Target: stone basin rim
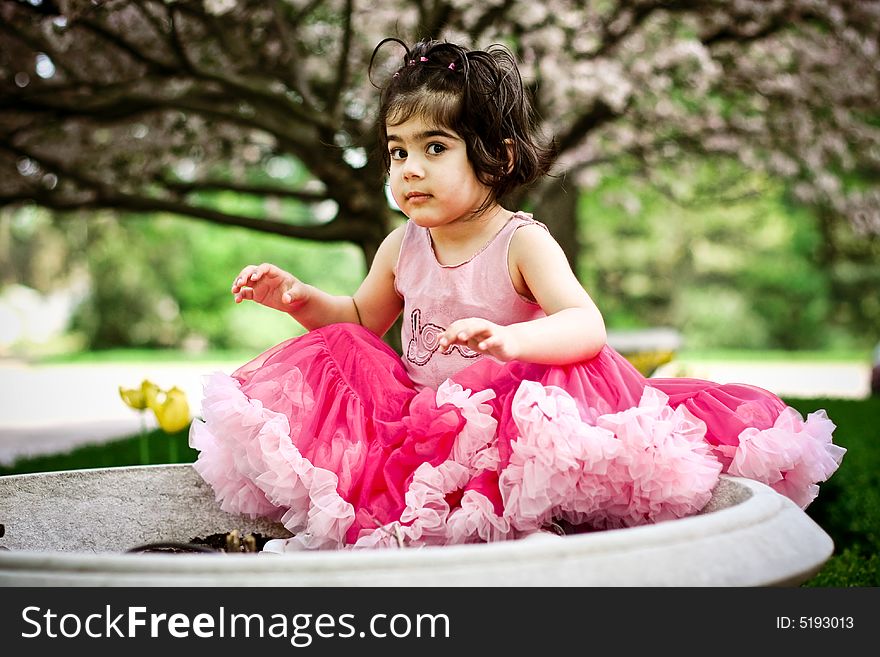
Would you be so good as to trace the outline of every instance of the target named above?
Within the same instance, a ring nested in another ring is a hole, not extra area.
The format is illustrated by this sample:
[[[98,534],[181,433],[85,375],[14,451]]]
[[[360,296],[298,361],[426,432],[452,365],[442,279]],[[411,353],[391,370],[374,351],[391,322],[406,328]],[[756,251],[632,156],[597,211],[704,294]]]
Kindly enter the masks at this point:
[[[512,541],[417,548],[319,551],[264,555],[199,554],[133,554],[129,553],[19,549],[0,551],[0,584],[19,581],[39,584],[44,579],[66,580],[68,584],[130,585],[133,580],[140,585],[155,585],[240,583],[258,585],[336,585],[350,578],[355,585],[374,584],[385,574],[396,585],[461,585],[475,577],[490,585],[527,584],[542,568],[552,572],[567,564],[578,574],[569,580],[563,573],[556,576],[557,585],[767,585],[799,583],[815,573],[833,552],[833,542],[800,508],[768,487],[752,480],[723,475],[725,486],[737,488],[741,499],[731,505],[693,516],[641,526],[565,536],[538,535]],[[748,566],[739,547],[765,543],[769,536],[780,548],[761,555],[772,564],[773,572],[754,575],[738,572],[700,574],[700,566],[713,570],[712,555]],[[679,570],[678,579],[646,567],[664,565],[663,557],[683,553],[679,559],[668,564]],[[190,463],[171,466],[131,466],[147,476],[149,469],[179,470],[191,469]],[[36,473],[12,477],[34,478],[55,473]],[[683,561],[693,558],[693,573]],[[603,572],[609,568],[622,568],[620,573]]]

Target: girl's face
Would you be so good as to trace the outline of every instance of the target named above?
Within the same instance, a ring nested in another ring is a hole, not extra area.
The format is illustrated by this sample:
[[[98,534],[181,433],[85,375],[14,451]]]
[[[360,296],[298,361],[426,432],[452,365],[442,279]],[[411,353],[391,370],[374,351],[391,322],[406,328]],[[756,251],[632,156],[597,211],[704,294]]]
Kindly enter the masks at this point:
[[[392,195],[401,210],[416,224],[423,227],[433,228],[472,218],[490,193],[489,187],[479,182],[468,159],[466,145],[459,135],[450,129],[427,124],[421,116],[414,116],[403,123],[386,126],[391,163],[389,172]]]

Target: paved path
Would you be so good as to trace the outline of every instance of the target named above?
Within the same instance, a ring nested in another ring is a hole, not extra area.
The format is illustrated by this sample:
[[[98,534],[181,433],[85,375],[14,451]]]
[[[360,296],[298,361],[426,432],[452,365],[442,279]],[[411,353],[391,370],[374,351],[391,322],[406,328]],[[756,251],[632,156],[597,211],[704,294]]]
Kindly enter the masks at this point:
[[[152,412],[142,415],[125,405],[119,396],[118,387],[137,388],[143,379],[149,379],[162,388],[179,387],[186,393],[193,414],[199,414],[202,395],[202,377],[215,371],[231,372],[242,363],[202,362],[194,364],[157,363],[79,364],[34,366],[14,361],[0,361],[0,463],[7,464],[21,457],[69,450],[73,446],[115,438],[140,431],[143,421],[150,429],[156,426]]]
[[[720,383],[749,383],[769,390],[782,397],[803,398],[823,397],[860,399],[869,396],[871,369],[870,364],[822,362],[818,363],[800,362],[684,362],[671,362],[658,369],[654,376],[686,376],[714,381]]]
[[[141,428],[141,415],[124,405],[118,394],[118,387],[137,387],[145,377],[164,388],[177,386],[186,392],[193,414],[199,415],[202,396],[202,377],[215,371],[230,372],[241,362],[156,363],[141,363],[33,366],[19,362],[0,360],[0,463],[7,464],[21,457],[64,451],[81,444],[100,442],[136,432]],[[803,363],[782,364],[770,363],[677,363],[667,364],[657,372],[657,376],[691,376],[721,382],[751,383],[773,391],[783,396],[800,397],[826,396],[862,399],[869,394],[869,364]],[[152,413],[145,415],[149,427],[156,426]]]

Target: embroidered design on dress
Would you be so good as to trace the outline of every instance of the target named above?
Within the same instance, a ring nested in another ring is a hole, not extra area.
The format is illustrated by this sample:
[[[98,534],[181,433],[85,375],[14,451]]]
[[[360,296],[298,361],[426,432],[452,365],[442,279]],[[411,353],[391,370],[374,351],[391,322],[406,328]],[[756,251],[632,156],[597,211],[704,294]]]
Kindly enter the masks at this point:
[[[439,346],[439,338],[446,329],[433,323],[421,324],[421,309],[414,309],[411,314],[412,332],[413,336],[408,345],[406,356],[407,360],[415,365],[422,366],[428,363]],[[463,358],[477,358],[480,354],[466,346],[457,344],[440,353],[444,355],[449,355],[454,351],[458,351]]]

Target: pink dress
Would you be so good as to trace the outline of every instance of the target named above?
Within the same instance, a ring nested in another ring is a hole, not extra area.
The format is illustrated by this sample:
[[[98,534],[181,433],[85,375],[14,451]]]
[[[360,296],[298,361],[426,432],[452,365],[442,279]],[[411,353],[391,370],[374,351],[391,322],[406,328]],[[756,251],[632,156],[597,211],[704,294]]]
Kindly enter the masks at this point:
[[[295,535],[276,550],[436,545],[514,539],[540,531],[555,522],[588,529],[620,528],[693,515],[706,504],[721,472],[760,480],[806,508],[819,491],[817,485],[837,469],[845,451],[831,442],[834,425],[821,410],[804,418],[770,392],[756,387],[683,378],[647,379],[608,345],[591,360],[562,366],[499,362],[458,346],[444,353],[437,347],[438,334],[454,319],[476,315],[504,325],[543,316],[540,307],[516,293],[507,271],[508,246],[516,229],[534,222],[528,214],[518,213],[482,250],[460,266],[444,266],[436,262],[428,230],[408,223],[395,273],[397,290],[404,300],[403,358],[368,330],[353,324],[330,325],[276,345],[229,376],[217,372],[206,381],[201,420],[193,421],[189,444],[200,452],[194,467],[214,489],[222,510],[277,519]]]

